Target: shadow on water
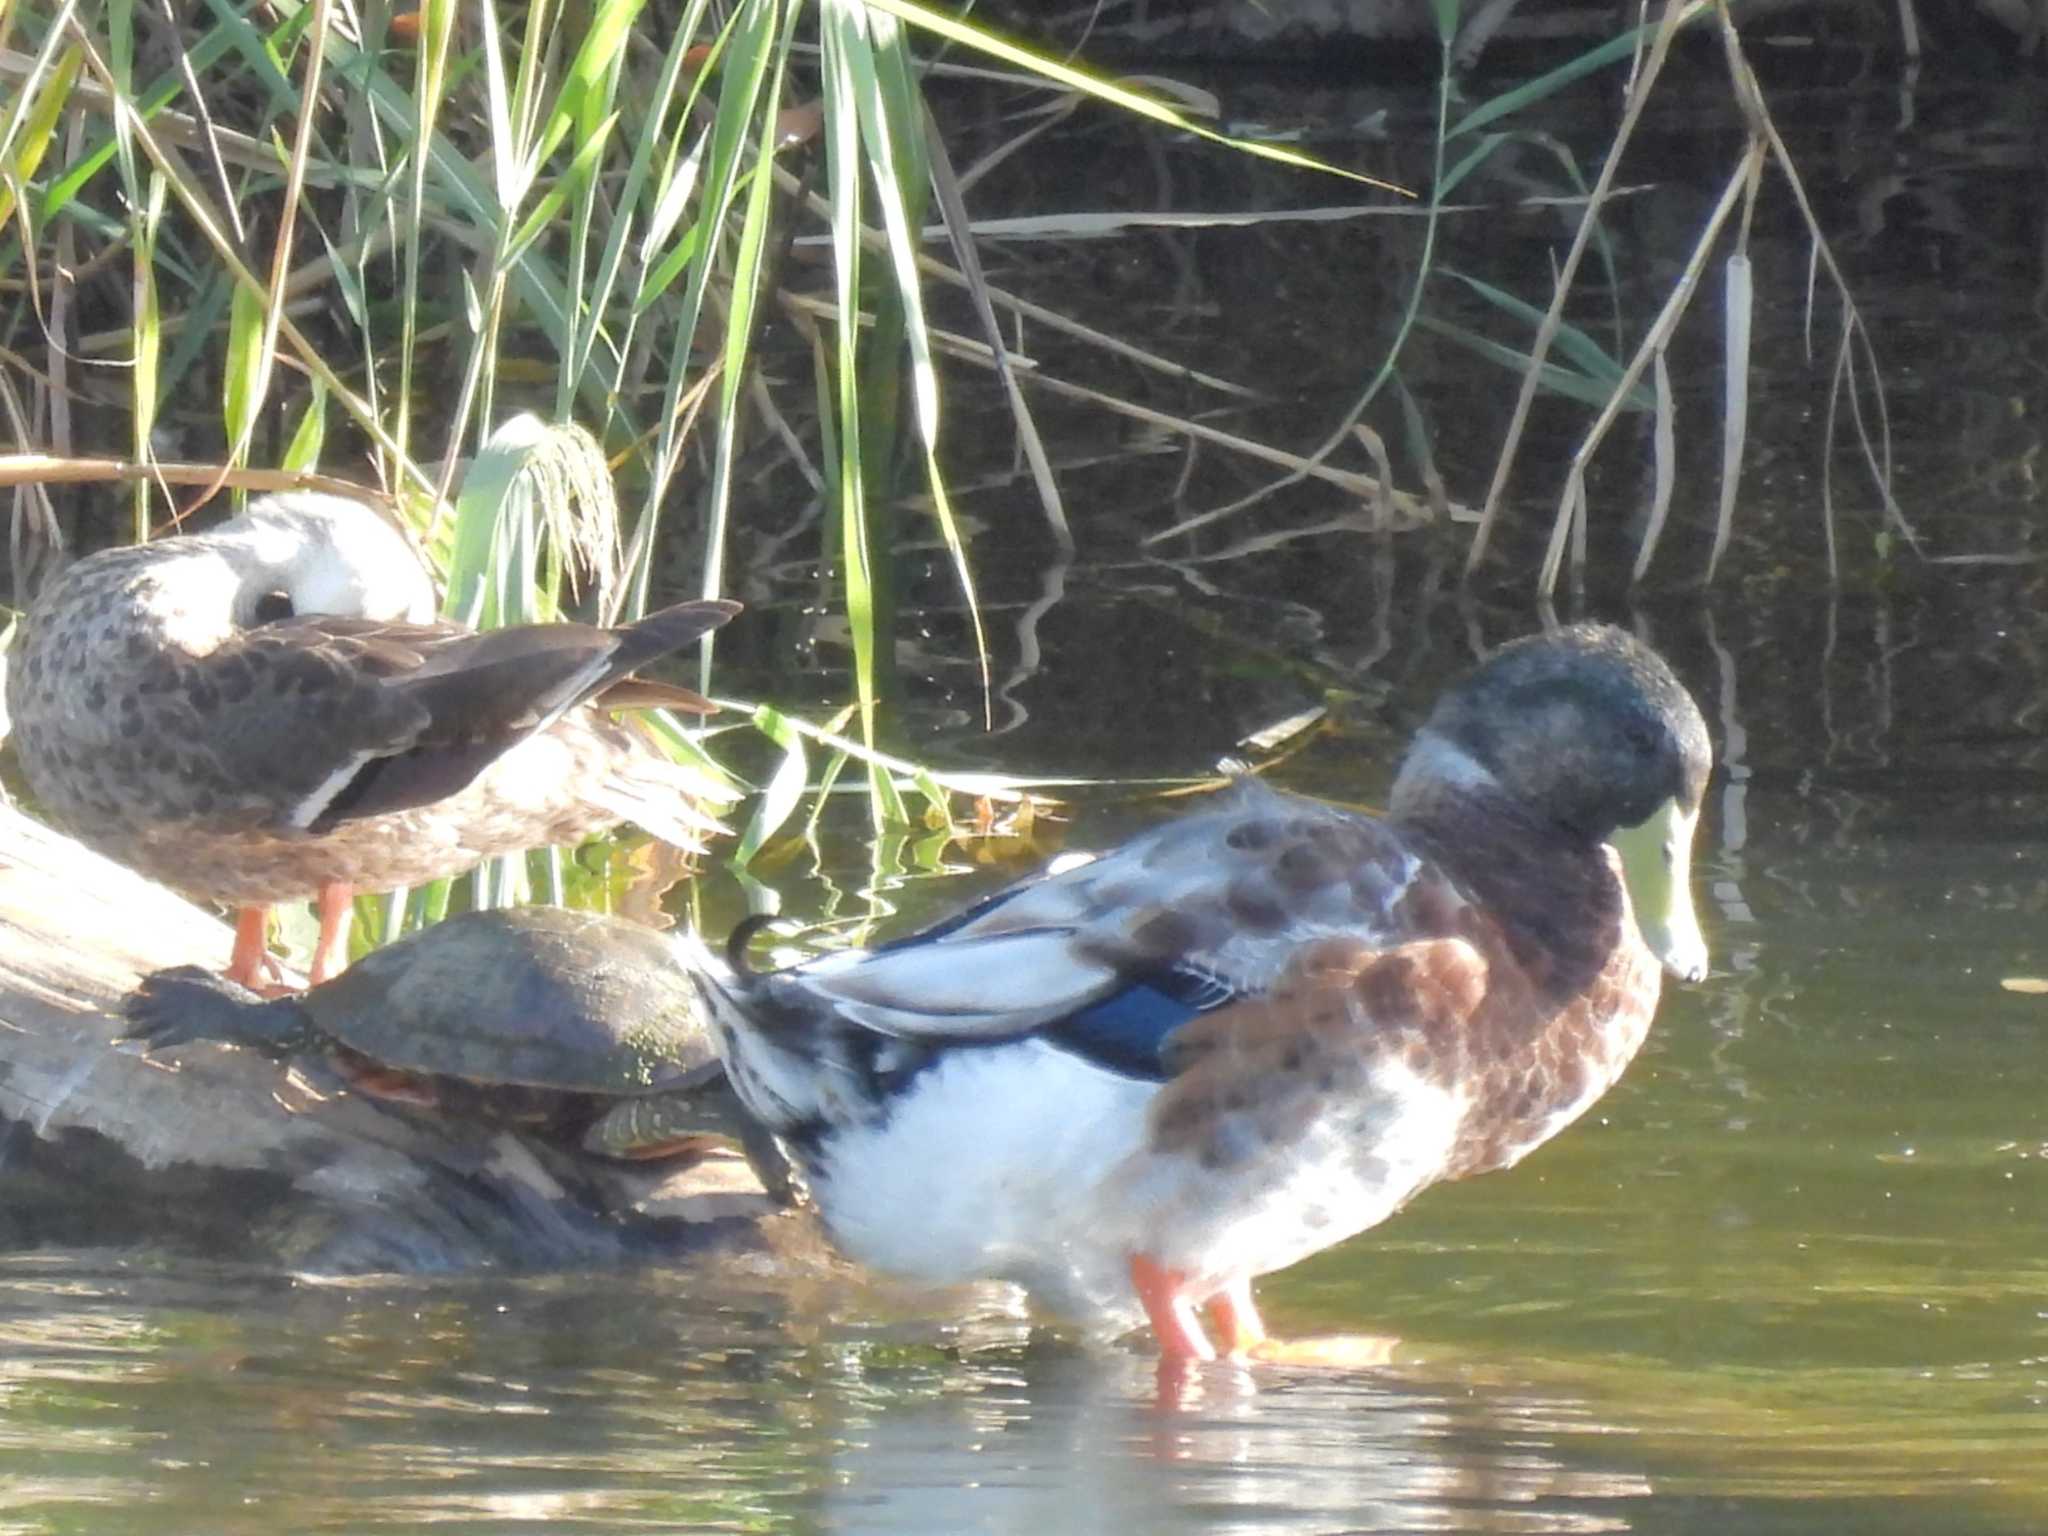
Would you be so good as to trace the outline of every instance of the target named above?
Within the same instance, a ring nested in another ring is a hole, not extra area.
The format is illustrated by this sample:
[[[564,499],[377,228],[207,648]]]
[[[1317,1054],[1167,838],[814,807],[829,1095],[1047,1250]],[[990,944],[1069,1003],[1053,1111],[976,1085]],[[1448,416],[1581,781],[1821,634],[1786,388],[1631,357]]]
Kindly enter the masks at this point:
[[[1166,1414],[1144,1355],[1029,1326],[1004,1296],[932,1297],[736,1269],[334,1287],[101,1252],[21,1256],[0,1266],[0,1532],[658,1529],[905,1531],[1997,1532],[2048,1527],[2048,999],[2003,990],[2004,977],[2048,974],[2048,627],[2035,481],[2046,347],[2040,312],[2040,103],[1982,87],[1965,97],[1842,84],[1786,104],[1825,218],[1841,231],[1889,371],[1901,501],[1938,564],[1879,549],[1872,497],[1845,452],[1834,475],[1847,585],[1826,594],[1818,497],[1823,374],[1804,366],[1798,233],[1760,226],[1760,408],[1735,553],[1715,590],[1618,595],[1627,527],[1597,528],[1593,609],[1641,627],[1695,689],[1720,749],[1699,868],[1716,974],[1668,1001],[1641,1061],[1587,1120],[1514,1172],[1432,1192],[1381,1230],[1266,1283],[1269,1315],[1286,1332],[1386,1330],[1403,1343],[1380,1371],[1210,1371]],[[1458,539],[1371,537],[1358,510],[1301,485],[1164,546],[1148,536],[1270,479],[1217,453],[1048,406],[1082,551],[1054,558],[991,414],[951,407],[995,655],[993,739],[942,553],[905,551],[907,744],[946,762],[1108,778],[1201,775],[1274,720],[1324,711],[1274,774],[1289,786],[1370,803],[1438,687],[1482,650],[1539,622],[1522,585],[1457,594]],[[1232,429],[1312,443],[1349,391],[1411,252],[1392,236],[1321,226],[1136,236],[991,255],[995,278],[1109,309],[1202,365],[1263,383]],[[850,813],[763,860],[798,918],[908,922],[1019,873],[1065,838],[1094,844],[1163,811],[1147,791],[1109,784],[1022,844],[948,847],[935,868],[869,851]],[[818,604],[812,516],[797,499],[785,526],[734,551],[753,616],[722,653],[791,707],[840,697],[844,649]],[[1148,177],[1163,202],[1281,201],[1299,190],[1194,183],[1187,145],[1130,154],[1105,129],[1082,127],[1065,163],[1025,155],[986,201],[1072,207],[1077,176],[1111,199]],[[1482,483],[1507,391],[1467,355],[1418,352],[1409,383],[1453,487]],[[1696,429],[1667,569],[1696,570],[1712,529],[1713,358],[1683,356]],[[1678,156],[1658,192],[1632,201],[1621,233],[1648,272],[1698,204]],[[1496,255],[1540,272],[1561,225],[1521,212],[1448,237],[1461,265]],[[1595,503],[1631,505],[1645,470],[1619,453]],[[1381,150],[1397,171],[1422,109],[1401,96]],[[720,875],[702,882],[713,922],[730,920],[744,896]],[[1508,570],[1548,520],[1539,508],[1506,541]],[[1667,141],[1706,131],[1674,107]],[[1552,421],[1550,469],[1571,446]]]

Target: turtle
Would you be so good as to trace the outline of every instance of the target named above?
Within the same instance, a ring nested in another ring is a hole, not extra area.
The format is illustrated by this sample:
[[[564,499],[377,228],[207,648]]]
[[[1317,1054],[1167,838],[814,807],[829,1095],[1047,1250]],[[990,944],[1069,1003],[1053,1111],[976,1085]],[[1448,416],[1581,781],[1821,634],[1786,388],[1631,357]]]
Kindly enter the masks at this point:
[[[300,993],[268,998],[198,965],[153,971],[123,1001],[126,1035],[151,1055],[203,1040],[247,1048],[282,1062],[321,1057],[353,1088],[372,1097],[519,1128],[609,1159],[649,1160],[703,1153],[707,1126],[734,1130],[771,1193],[780,1192],[780,1154],[732,1100],[696,991],[665,934],[637,922],[589,911],[533,906],[461,914],[372,952],[335,977]]]

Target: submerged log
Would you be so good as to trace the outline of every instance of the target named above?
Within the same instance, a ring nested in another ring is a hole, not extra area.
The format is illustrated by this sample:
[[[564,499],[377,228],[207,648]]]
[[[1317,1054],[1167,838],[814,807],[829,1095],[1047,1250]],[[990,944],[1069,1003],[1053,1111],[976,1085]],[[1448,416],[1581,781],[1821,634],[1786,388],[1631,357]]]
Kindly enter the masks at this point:
[[[607,1161],[505,1129],[381,1101],[353,1091],[316,1061],[287,1071],[251,1052],[201,1043],[154,1061],[120,1042],[119,1002],[145,972],[176,964],[226,965],[232,934],[218,919],[0,803],[0,1245],[158,1245],[327,1273],[449,1270],[490,1264],[535,1268],[694,1257],[719,1248],[809,1246],[737,1155],[717,1155],[680,1171]]]

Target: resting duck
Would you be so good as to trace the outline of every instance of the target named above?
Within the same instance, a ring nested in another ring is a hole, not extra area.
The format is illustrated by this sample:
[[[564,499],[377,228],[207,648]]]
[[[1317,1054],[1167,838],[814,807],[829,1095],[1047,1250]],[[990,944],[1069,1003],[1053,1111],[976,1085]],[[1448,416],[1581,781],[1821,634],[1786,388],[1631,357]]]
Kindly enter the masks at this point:
[[[714,825],[691,801],[698,779],[606,710],[648,702],[708,710],[696,693],[633,680],[635,670],[690,643],[738,611],[730,601],[687,602],[616,629],[554,623],[476,632],[434,617],[434,589],[404,538],[367,508],[341,497],[293,492],[264,498],[213,531],[100,552],[77,562],[41,591],[13,648],[6,689],[17,758],[40,806],[96,850],[197,898],[241,905],[231,978],[256,986],[266,965],[266,904],[318,895],[321,926],[312,969],[316,983],[341,967],[352,887],[381,890],[452,875],[496,854],[573,841],[625,819],[686,847]]]
[[[855,1259],[926,1281],[1011,1278],[1066,1315],[1125,1326],[1147,1318],[1166,1361],[1213,1357],[1197,1309],[1208,1308],[1224,1351],[1243,1356],[1266,1343],[1249,1282],[1377,1224],[1431,1183],[1510,1166],[1577,1118],[1613,1083],[1644,1040],[1664,972],[1696,981],[1708,964],[1687,888],[1691,841],[1710,767],[1709,741],[1697,706],[1660,658],[1619,629],[1584,625],[1510,644],[1442,698],[1409,750],[1382,820],[1244,783],[1207,810],[1170,822],[1084,864],[1025,880],[912,937],[763,974],[693,944],[690,954],[737,1092],[788,1146],[834,1239]]]

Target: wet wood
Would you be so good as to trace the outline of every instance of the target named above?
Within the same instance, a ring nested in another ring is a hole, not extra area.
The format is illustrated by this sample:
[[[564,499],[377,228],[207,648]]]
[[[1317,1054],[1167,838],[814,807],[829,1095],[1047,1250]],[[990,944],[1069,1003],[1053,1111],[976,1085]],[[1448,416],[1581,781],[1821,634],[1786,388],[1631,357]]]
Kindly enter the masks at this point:
[[[740,1158],[718,1156],[676,1173],[609,1162],[486,1125],[380,1102],[351,1091],[315,1060],[288,1071],[253,1053],[208,1044],[185,1047],[166,1063],[119,1043],[118,1001],[146,971],[180,963],[225,966],[232,934],[221,921],[2,804],[0,808],[0,1244],[167,1245],[327,1272],[448,1270],[487,1264],[535,1267],[678,1258],[779,1240],[785,1222]]]

